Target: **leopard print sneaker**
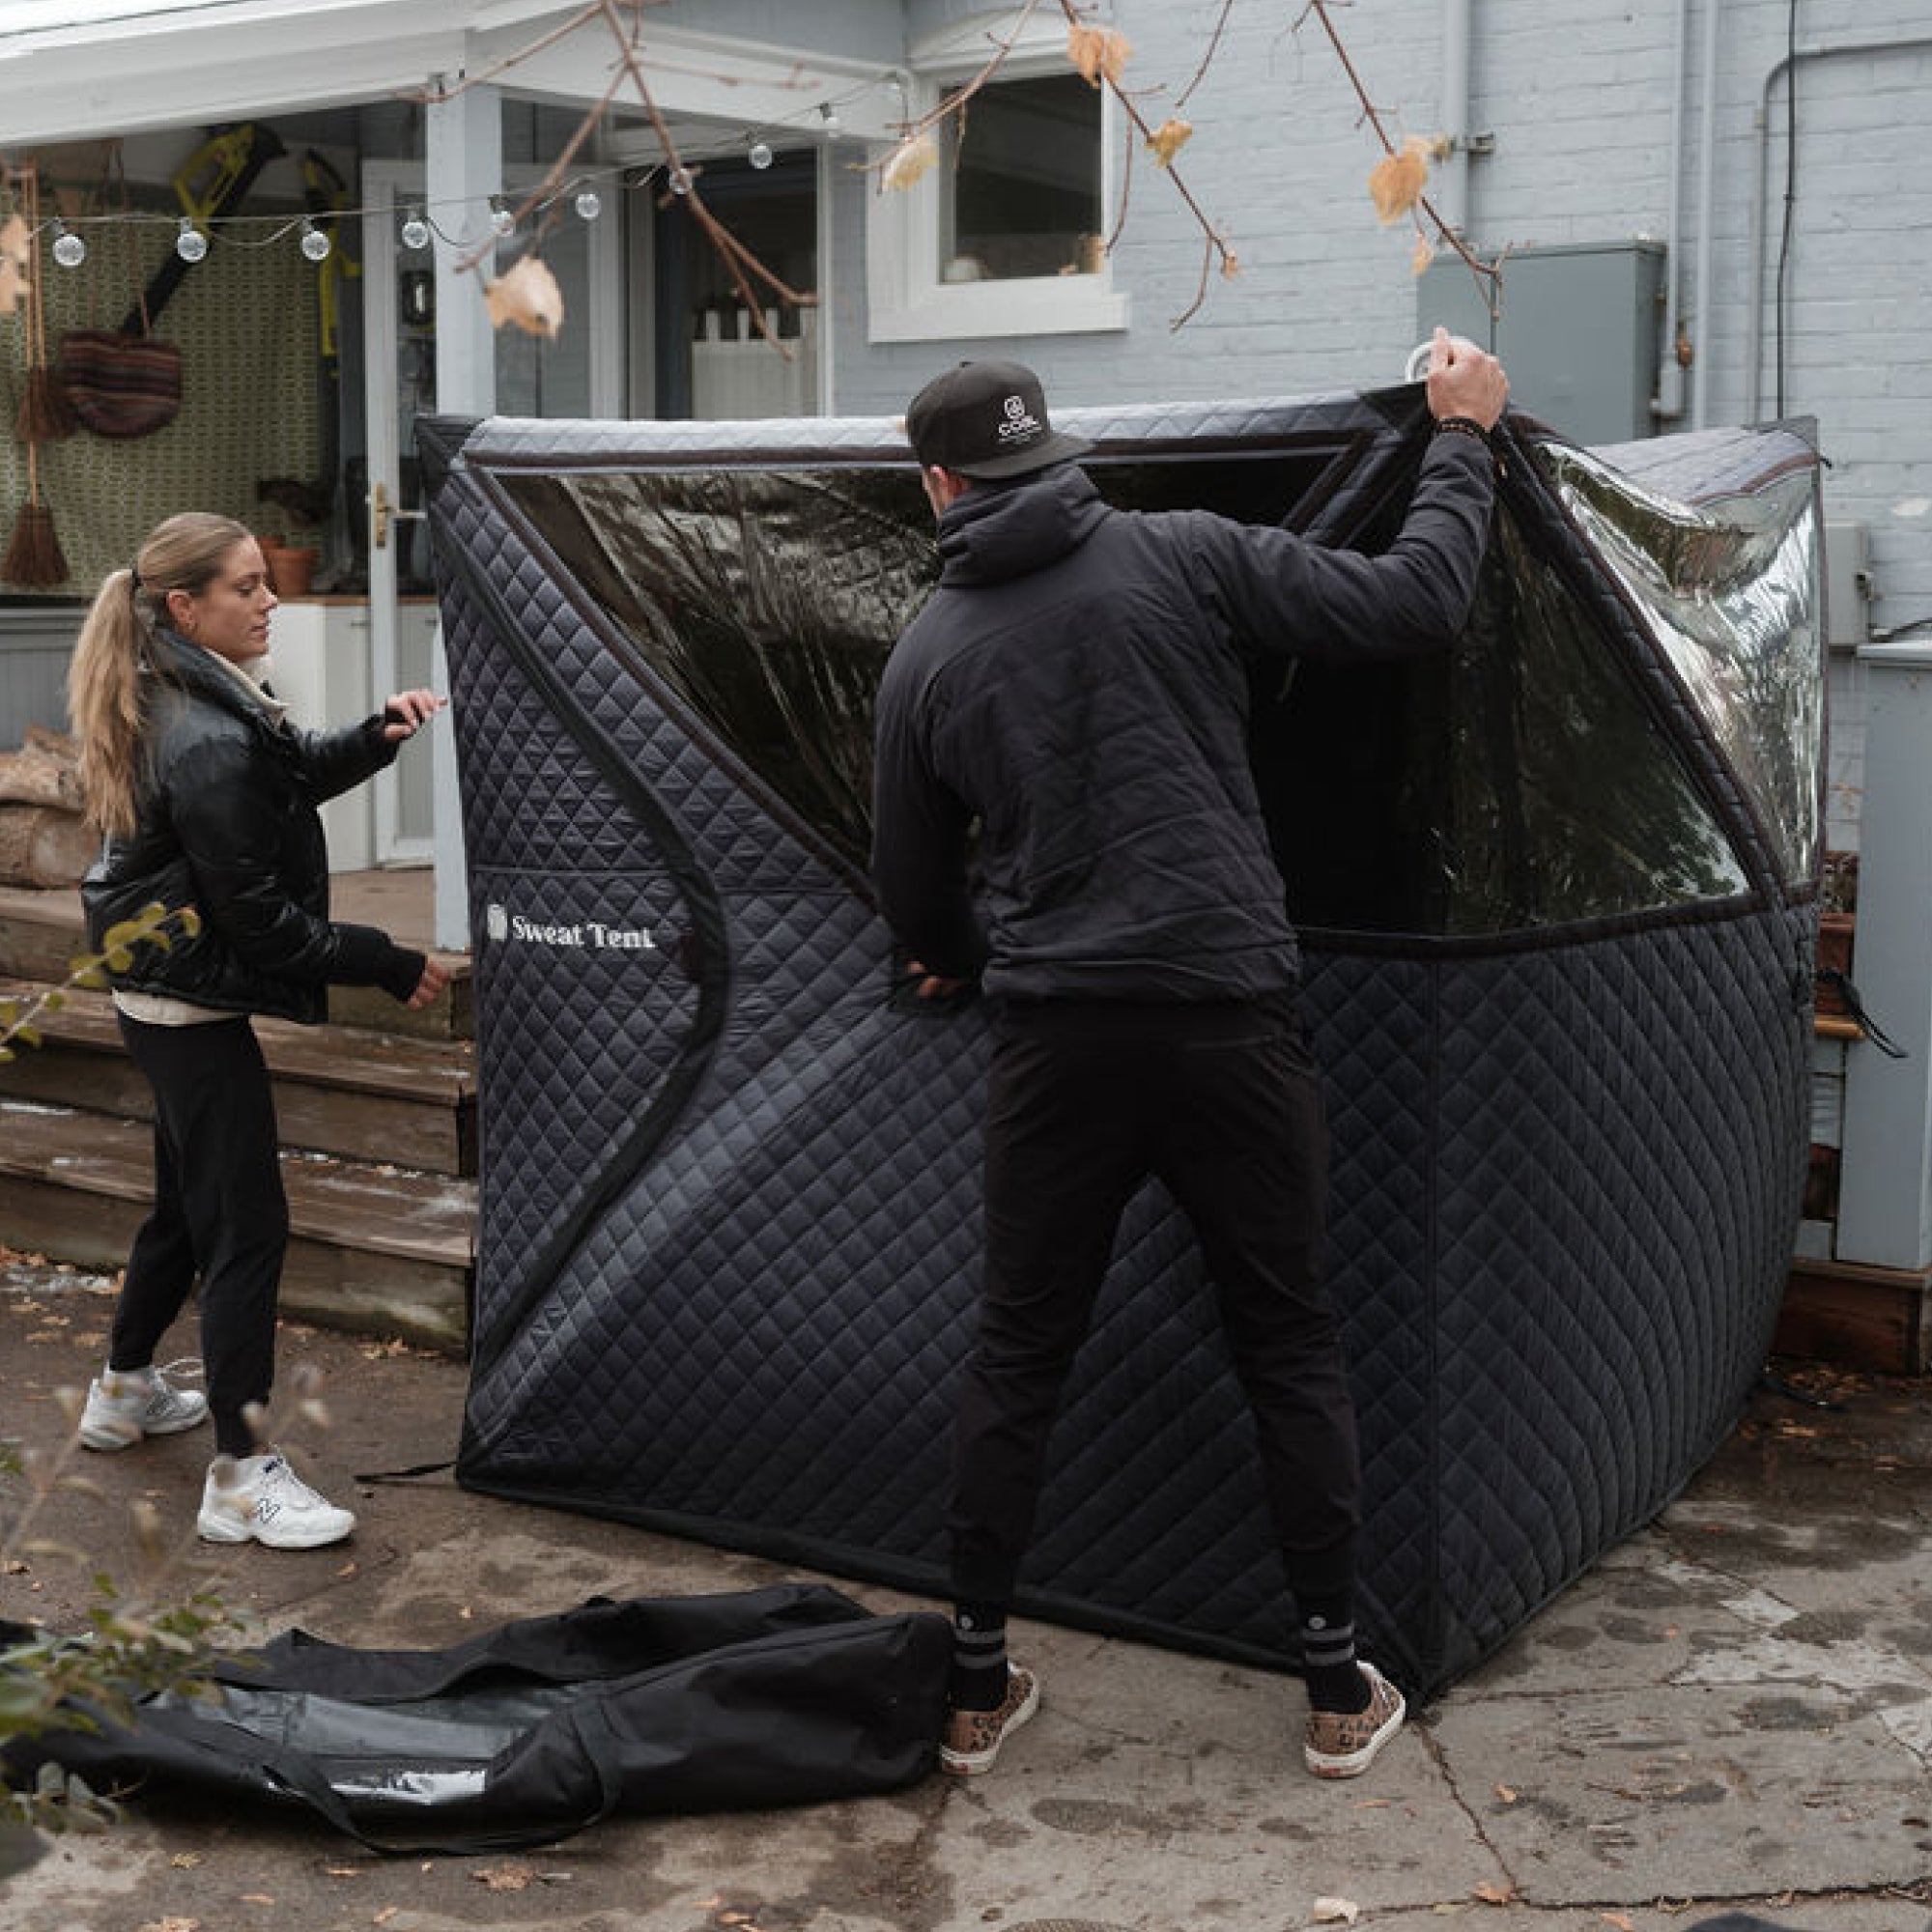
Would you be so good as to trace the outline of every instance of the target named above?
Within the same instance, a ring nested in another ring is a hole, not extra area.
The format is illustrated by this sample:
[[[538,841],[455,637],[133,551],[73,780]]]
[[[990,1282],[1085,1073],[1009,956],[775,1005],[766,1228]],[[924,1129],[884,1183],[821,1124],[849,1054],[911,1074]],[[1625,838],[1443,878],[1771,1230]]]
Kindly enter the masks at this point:
[[[940,1768],[952,1775],[963,1776],[979,1776],[990,1770],[1007,1736],[1028,1721],[1039,1708],[1039,1686],[1032,1671],[1010,1664],[1006,1694],[998,1708],[983,1711],[960,1710],[951,1711],[939,1754]]]
[[[1350,1778],[1363,1774],[1382,1747],[1397,1734],[1405,1719],[1406,1704],[1401,1692],[1370,1663],[1359,1661],[1359,1667],[1371,1690],[1369,1704],[1359,1713],[1310,1711],[1306,1725],[1304,1760],[1308,1770],[1319,1778]]]

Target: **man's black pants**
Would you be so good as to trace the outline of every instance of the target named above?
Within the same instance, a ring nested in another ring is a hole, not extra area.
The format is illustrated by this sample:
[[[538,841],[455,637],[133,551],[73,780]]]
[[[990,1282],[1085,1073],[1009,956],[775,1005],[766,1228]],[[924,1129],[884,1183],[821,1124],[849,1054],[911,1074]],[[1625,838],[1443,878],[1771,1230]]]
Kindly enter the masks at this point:
[[[1264,1001],[1194,1005],[1059,1001],[1010,1005],[998,1026],[986,1111],[985,1271],[979,1339],[962,1374],[949,1519],[955,1596],[968,1603],[1008,1604],[1032,1529],[1051,1425],[1070,1364],[1086,1333],[1123,1208],[1147,1176],[1157,1175],[1188,1217],[1201,1243],[1235,1366],[1257,1421],[1265,1494],[1292,1590],[1328,1594],[1351,1587],[1360,1484],[1354,1412],[1334,1313],[1321,1277],[1328,1146],[1318,1071],[1294,1000],[1284,994]]]
[[[144,1367],[183,1308],[199,1273],[202,1350],[218,1451],[239,1456],[254,1453],[254,1438],[242,1412],[247,1404],[268,1402],[272,1383],[278,1289],[288,1232],[288,1214],[277,1156],[278,1136],[270,1075],[247,1017],[179,1027],[149,1025],[120,1016],[122,1035],[155,1094],[155,1208],[134,1237],[110,1337],[110,1367]]]

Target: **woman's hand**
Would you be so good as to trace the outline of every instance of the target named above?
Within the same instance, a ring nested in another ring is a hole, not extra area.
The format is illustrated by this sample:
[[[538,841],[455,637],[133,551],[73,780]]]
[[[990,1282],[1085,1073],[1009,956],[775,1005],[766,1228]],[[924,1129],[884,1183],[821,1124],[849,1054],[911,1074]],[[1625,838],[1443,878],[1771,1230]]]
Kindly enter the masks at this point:
[[[384,723],[383,734],[387,743],[399,743],[411,737],[439,711],[446,707],[448,699],[426,689],[416,689],[389,696],[384,706]]]
[[[449,969],[434,956],[428,956],[418,984],[406,1003],[410,1009],[422,1009],[432,1004],[448,983],[450,977]]]

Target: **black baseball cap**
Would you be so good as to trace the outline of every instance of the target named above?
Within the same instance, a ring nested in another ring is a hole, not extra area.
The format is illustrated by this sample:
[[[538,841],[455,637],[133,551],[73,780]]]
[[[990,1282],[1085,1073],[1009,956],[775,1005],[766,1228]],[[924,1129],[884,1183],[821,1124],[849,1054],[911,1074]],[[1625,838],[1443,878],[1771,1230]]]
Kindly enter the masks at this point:
[[[907,437],[922,469],[937,466],[974,479],[996,480],[1014,478],[1092,452],[1091,442],[1052,430],[1039,378],[1022,364],[1000,361],[965,361],[930,382],[910,403],[905,417]]]

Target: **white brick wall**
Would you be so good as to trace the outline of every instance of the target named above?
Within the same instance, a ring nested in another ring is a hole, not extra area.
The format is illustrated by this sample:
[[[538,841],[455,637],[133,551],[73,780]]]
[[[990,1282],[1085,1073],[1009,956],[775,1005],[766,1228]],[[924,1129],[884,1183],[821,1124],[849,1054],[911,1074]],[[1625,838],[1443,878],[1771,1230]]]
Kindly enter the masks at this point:
[[[1132,327],[1122,334],[868,348],[864,334],[864,182],[840,178],[829,288],[840,323],[836,399],[844,412],[895,412],[926,375],[962,355],[999,352],[1032,360],[1062,401],[1317,392],[1392,383],[1418,330],[1406,231],[1377,225],[1364,184],[1378,152],[1320,25],[1293,7],[1236,0],[1215,64],[1186,110],[1197,128],[1180,170],[1241,255],[1241,276],[1213,283],[1205,310],[1178,333],[1168,324],[1193,298],[1201,259],[1196,230],[1166,184],[1142,164],[1113,274],[1132,298]],[[1932,616],[1932,48],[1801,61],[1798,76],[1798,161],[1784,329],[1785,409],[1819,420],[1830,515],[1869,525],[1878,628]],[[1470,233],[1485,246],[1614,242],[1662,233],[1667,221],[1674,11],[1671,0],[1473,0],[1471,130],[1494,133],[1495,154],[1470,161]],[[1680,260],[1684,322],[1702,364],[1713,424],[1747,415],[1751,201],[1763,168],[1761,415],[1776,410],[1773,290],[1784,194],[1785,89],[1772,91],[1768,125],[1759,127],[1767,78],[1784,56],[1788,0],[1721,0],[1709,291],[1692,285],[1705,0],[1691,0]],[[1418,0],[1358,0],[1335,15],[1374,99],[1398,132],[1435,132],[1440,119],[1440,11]],[[1115,0],[1112,15],[1134,43],[1133,82],[1179,88],[1192,72],[1220,0]],[[1798,17],[1801,48],[1932,36],[1928,0],[1806,0]],[[1859,776],[1854,673],[1839,670],[1832,786],[1833,843],[1855,842]],[[916,25],[975,10],[922,0]]]

